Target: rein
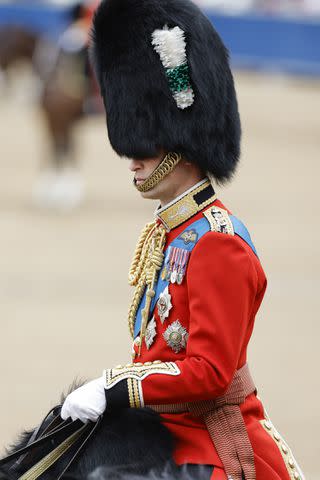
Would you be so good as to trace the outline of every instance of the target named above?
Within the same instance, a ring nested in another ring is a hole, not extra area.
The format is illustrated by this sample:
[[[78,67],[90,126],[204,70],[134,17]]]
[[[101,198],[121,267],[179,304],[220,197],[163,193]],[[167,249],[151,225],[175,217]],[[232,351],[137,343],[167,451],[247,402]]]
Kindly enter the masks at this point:
[[[54,474],[54,479],[59,480],[71,466],[96,430],[100,422],[83,424],[80,420],[72,421],[68,419],[64,421],[60,416],[61,406],[53,408],[46,416],[39,426],[31,436],[26,446],[12,453],[0,460],[0,467],[6,467],[10,473],[19,475],[18,480],[35,480],[41,477],[41,480],[49,480],[53,478],[52,470],[55,466],[59,468]]]

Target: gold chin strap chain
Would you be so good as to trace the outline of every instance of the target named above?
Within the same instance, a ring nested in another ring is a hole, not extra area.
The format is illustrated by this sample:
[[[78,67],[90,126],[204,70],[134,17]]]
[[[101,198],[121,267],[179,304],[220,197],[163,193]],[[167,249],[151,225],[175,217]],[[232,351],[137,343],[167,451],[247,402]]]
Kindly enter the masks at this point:
[[[140,336],[141,337],[140,348],[141,349],[142,341],[145,335],[152,299],[156,293],[154,289],[164,258],[163,252],[166,240],[166,231],[163,225],[154,222],[146,225],[142,232],[136,248],[129,273],[129,284],[136,287],[130,308],[129,307],[128,321],[130,333],[134,338],[134,324],[139,305],[145,290],[147,287],[146,296],[146,303],[142,313],[142,320]]]
[[[181,159],[181,155],[177,153],[169,152],[163,160],[148,178],[140,185],[136,185],[137,190],[140,192],[147,192],[151,190],[163,180],[168,174],[172,172]]]

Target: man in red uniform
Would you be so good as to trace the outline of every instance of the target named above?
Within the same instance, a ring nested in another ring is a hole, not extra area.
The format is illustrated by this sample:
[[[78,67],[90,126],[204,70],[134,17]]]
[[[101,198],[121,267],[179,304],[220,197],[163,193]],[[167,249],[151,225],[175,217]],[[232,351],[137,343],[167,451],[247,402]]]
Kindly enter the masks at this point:
[[[212,479],[255,480],[303,480],[303,475],[289,448],[266,416],[255,389],[247,363],[247,349],[255,318],[266,289],[266,278],[247,229],[216,197],[212,182],[223,182],[231,178],[239,158],[241,129],[234,86],[226,49],[210,23],[197,7],[187,0],[104,0],[95,14],[93,34],[93,59],[106,110],[110,142],[119,155],[129,157],[135,186],[144,198],[158,199],[161,203],[155,214],[155,221],[146,225],[139,240],[128,278],[135,291],[128,315],[129,329],[133,339],[133,363],[105,370],[102,377],[86,384],[68,396],[62,408],[62,417],[95,421],[107,409],[150,407],[159,412],[175,440],[175,462],[180,465],[207,465]]]

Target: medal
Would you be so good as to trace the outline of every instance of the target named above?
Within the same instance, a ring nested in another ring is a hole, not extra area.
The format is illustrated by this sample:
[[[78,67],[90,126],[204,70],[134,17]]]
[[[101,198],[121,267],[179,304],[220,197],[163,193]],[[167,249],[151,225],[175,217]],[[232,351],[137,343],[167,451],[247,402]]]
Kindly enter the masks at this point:
[[[176,270],[175,270],[171,273],[170,280],[172,284],[176,283],[177,279],[177,277],[178,275]]]
[[[162,281],[167,281],[171,283],[180,285],[183,281],[186,271],[188,261],[190,254],[189,250],[183,248],[170,246],[167,251],[165,259],[165,263],[161,275]]]
[[[168,273],[170,269],[170,265],[171,253],[172,248],[173,247],[169,246],[166,253],[163,270],[162,270],[161,274],[161,278],[163,281],[167,280]]]
[[[181,271],[179,274],[178,272],[177,281],[178,285],[181,285],[183,281],[184,276]]]
[[[175,353],[179,353],[182,350],[186,348],[188,337],[188,333],[186,329],[182,326],[179,320],[177,320],[170,325],[169,325],[163,335],[164,338],[167,344]]]
[[[148,351],[152,345],[157,334],[156,329],[156,324],[155,317],[153,317],[148,324],[145,334],[145,341]]]
[[[176,250],[178,249],[175,247],[171,247],[170,253],[169,256],[169,269],[167,275],[167,280],[172,283],[175,283],[175,277],[173,274],[175,270],[175,263],[177,254]]]
[[[180,286],[182,283],[186,272],[186,268],[190,253],[189,251],[183,249],[182,252],[181,259],[179,264],[179,268],[177,278],[177,282]]]
[[[158,313],[162,324],[164,323],[165,319],[169,317],[169,313],[172,308],[171,297],[168,287],[166,287],[164,291],[161,293],[157,304],[158,308]]]

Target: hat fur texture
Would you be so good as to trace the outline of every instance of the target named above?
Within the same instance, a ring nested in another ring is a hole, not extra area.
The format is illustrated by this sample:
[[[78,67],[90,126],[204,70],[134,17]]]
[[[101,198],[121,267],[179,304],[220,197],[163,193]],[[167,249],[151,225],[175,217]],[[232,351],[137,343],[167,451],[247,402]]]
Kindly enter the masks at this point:
[[[207,17],[190,0],[102,0],[94,16],[92,32],[91,57],[105,105],[109,138],[112,146],[119,155],[131,158],[152,158],[161,150],[181,153],[185,159],[198,165],[205,172],[209,172],[219,183],[228,180],[234,172],[240,155],[241,128],[236,95],[227,50]],[[180,96],[175,96],[170,86],[168,70],[171,65],[184,67],[185,88]],[[171,37],[167,38],[170,46],[161,44],[164,30],[176,32],[177,44],[170,47]],[[172,49],[178,56],[170,65]]]

